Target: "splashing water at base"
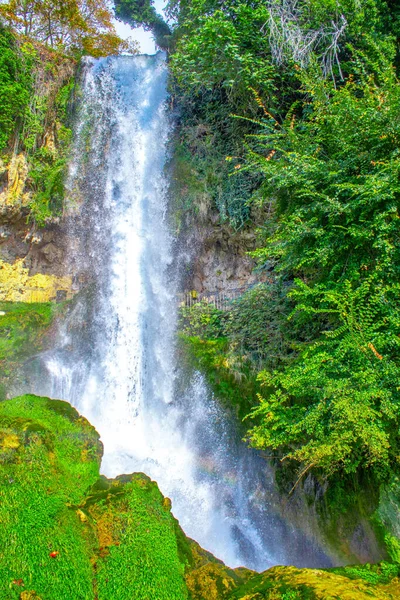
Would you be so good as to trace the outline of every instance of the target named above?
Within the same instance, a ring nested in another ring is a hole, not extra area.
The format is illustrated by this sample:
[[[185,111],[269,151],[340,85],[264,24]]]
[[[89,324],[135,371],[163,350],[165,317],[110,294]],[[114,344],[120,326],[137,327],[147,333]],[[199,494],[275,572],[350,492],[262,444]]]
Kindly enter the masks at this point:
[[[294,553],[301,551],[303,541],[275,515],[271,502],[272,476],[265,462],[239,441],[233,426],[228,426],[226,416],[213,400],[199,374],[184,386],[174,350],[177,278],[173,262],[173,242],[166,223],[167,194],[164,170],[170,126],[166,102],[166,67],[164,56],[112,57],[86,63],[81,106],[76,131],[75,158],[71,164],[68,188],[71,212],[79,210],[80,217],[71,228],[71,235],[84,241],[70,253],[71,264],[78,273],[86,273],[88,284],[64,324],[58,348],[44,355],[32,391],[68,400],[97,428],[104,444],[103,474],[110,476],[142,470],[158,482],[161,491],[172,499],[173,511],[187,534],[231,566],[245,565],[260,570],[278,562],[287,563],[287,547],[291,544]],[[308,548],[307,555],[319,551]]]

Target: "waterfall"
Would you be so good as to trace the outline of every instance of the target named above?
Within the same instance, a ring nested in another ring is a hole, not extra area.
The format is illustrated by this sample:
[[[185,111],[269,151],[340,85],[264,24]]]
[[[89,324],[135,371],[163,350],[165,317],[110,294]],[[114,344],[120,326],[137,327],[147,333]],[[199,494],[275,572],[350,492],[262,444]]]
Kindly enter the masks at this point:
[[[167,103],[167,70],[164,57],[160,52],[157,56],[113,57],[87,61],[84,70],[79,113],[75,129],[74,155],[69,173],[67,212],[80,215],[71,221],[70,265],[83,281],[76,282],[82,289],[60,331],[57,347],[41,356],[31,391],[69,400],[97,429],[105,446],[101,472],[108,476],[142,471],[158,482],[162,493],[172,498],[172,510],[186,533],[230,566],[244,565],[260,570],[277,563],[289,562],[295,554],[300,565],[319,552],[283,522],[273,507],[273,477],[267,463],[240,441],[240,436],[213,398],[200,374],[195,374],[185,382],[176,358],[175,345],[178,273],[174,261],[174,241],[169,231],[167,219],[167,184],[164,169],[171,126]]]

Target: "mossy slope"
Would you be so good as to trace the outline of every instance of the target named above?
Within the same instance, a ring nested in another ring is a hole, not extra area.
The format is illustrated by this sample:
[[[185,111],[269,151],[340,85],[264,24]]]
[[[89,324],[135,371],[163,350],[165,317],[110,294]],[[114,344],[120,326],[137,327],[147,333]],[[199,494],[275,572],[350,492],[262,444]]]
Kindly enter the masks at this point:
[[[309,600],[313,599],[360,600],[393,600],[400,597],[400,587],[396,565],[366,566],[327,571],[278,566],[260,574],[242,568],[230,569],[185,536],[171,513],[171,502],[162,496],[156,484],[143,474],[123,475],[111,480],[98,476],[103,446],[95,429],[66,402],[26,395],[0,403],[0,600],[213,600]]]
[[[82,535],[82,526],[75,510],[68,507],[72,504],[79,504],[84,500],[85,492],[97,480],[101,454],[100,438],[92,426],[67,403],[31,396],[24,396],[0,403],[0,523],[0,546],[2,550],[0,560],[0,599],[19,598],[22,591],[35,590],[42,599],[63,600],[94,598],[92,584],[91,548],[86,536]]]
[[[184,582],[184,565],[179,558],[176,534],[176,523],[170,511],[170,503],[163,498],[156,485],[143,475],[122,476],[113,481],[98,477],[102,449],[98,434],[68,403],[30,396],[23,396],[0,403],[0,600],[22,599],[21,592],[34,591],[43,600],[138,599],[182,600],[188,596]]]

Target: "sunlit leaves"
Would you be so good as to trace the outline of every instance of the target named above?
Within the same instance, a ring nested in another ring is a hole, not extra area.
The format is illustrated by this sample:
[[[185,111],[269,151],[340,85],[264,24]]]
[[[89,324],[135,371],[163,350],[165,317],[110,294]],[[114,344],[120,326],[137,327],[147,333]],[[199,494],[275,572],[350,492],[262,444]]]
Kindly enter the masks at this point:
[[[301,112],[296,105],[279,128],[267,121],[260,134],[249,139],[248,167],[264,174],[261,199],[275,198],[277,220],[264,237],[266,243],[253,254],[262,262],[273,259],[276,268],[285,278],[298,277],[289,295],[295,306],[290,320],[301,314],[306,321],[321,319],[321,327],[311,344],[304,346],[297,360],[284,370],[262,373],[260,377],[274,393],[265,393],[252,414],[256,424],[249,434],[254,446],[272,448],[309,468],[319,468],[328,475],[341,470],[351,474],[361,468],[371,469],[381,478],[397,467],[400,390],[400,319],[400,243],[400,157],[398,149],[400,137],[400,86],[392,66],[393,51],[386,43],[381,50],[372,40],[369,55],[354,51],[354,74],[341,89],[309,72],[301,75],[303,88],[307,101]],[[277,150],[270,161],[271,149]]]
[[[113,15],[106,0],[11,0],[2,6],[3,19],[18,32],[56,49],[90,53],[96,56],[111,54],[126,50],[126,46],[116,33],[112,20]]]

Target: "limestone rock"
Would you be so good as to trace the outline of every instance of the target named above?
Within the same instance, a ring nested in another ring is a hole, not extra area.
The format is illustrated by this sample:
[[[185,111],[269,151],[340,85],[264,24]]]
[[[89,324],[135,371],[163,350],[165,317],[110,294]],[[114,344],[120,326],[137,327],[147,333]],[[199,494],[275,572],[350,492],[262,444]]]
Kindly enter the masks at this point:
[[[29,275],[29,271],[24,265],[23,259],[19,259],[13,264],[0,260],[0,301],[39,302],[47,302],[55,299],[58,290],[64,290],[69,298],[72,296],[72,277],[59,277],[52,275],[38,273],[32,276]]]

